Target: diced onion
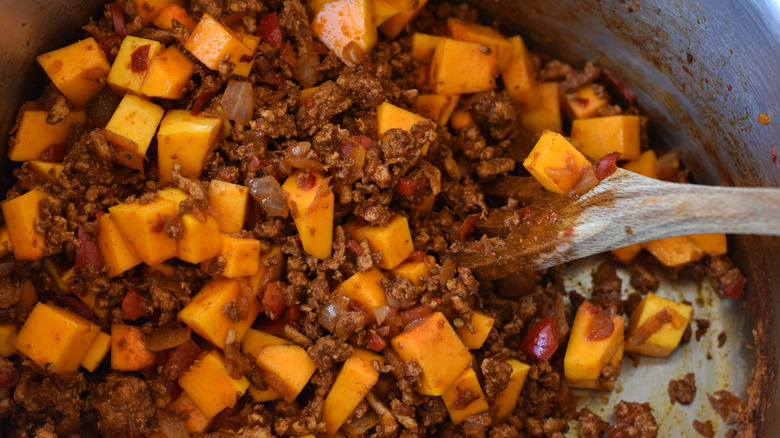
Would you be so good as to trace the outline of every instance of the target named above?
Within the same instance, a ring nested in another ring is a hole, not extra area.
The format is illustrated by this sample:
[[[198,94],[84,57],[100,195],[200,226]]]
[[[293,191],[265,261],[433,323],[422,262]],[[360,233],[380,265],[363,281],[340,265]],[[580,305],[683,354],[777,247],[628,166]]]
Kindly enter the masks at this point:
[[[243,124],[248,124],[252,119],[253,108],[254,102],[252,85],[247,81],[230,80],[227,85],[222,97],[221,104],[227,118],[236,122]]]
[[[337,302],[332,302],[327,305],[321,308],[318,315],[318,320],[319,324],[323,326],[327,330],[332,332],[335,328],[337,322],[344,312],[344,308],[342,308]]]
[[[279,183],[274,177],[267,175],[259,178],[254,178],[249,181],[249,189],[251,194],[264,210],[269,217],[286,217],[288,210],[283,191]]]
[[[574,187],[573,189],[577,195],[577,196],[581,196],[586,193],[592,188],[598,185],[599,181],[591,167],[588,167],[586,172],[583,173],[580,179]]]
[[[391,312],[392,310],[393,309],[389,306],[380,306],[375,308],[372,310],[377,321],[377,323],[381,324],[387,317]]]
[[[191,336],[191,329],[187,327],[182,328],[159,328],[152,332],[146,342],[148,348],[152,351],[160,351],[176,347],[187,341]]]
[[[378,424],[378,418],[376,414],[373,410],[369,410],[362,417],[355,419],[348,423],[346,423],[342,426],[342,430],[349,436],[362,436],[367,431]]]

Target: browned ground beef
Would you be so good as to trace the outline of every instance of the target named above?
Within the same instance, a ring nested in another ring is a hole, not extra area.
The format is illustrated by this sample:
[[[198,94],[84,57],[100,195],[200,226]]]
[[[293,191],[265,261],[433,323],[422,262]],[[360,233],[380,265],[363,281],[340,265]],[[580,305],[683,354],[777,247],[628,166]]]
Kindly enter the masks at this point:
[[[684,404],[688,404],[692,402],[696,393],[695,376],[693,373],[687,373],[682,380],[669,380],[668,390],[670,398],[672,404],[679,402]]]

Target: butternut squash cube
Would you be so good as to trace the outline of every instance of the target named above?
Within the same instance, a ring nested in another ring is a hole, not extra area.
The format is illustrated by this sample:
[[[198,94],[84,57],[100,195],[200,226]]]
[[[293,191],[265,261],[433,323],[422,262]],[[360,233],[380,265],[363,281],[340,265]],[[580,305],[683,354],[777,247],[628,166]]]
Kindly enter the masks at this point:
[[[168,408],[182,416],[187,424],[187,428],[190,433],[205,433],[211,426],[213,418],[207,417],[195,404],[186,392],[182,392],[178,398],[170,403]]]
[[[375,308],[386,305],[386,292],[381,282],[386,279],[381,270],[374,267],[371,271],[355,273],[337,287],[333,292],[336,295],[340,295],[355,301],[361,305],[367,312],[371,312]]]
[[[8,231],[8,235],[16,260],[36,260],[43,257],[45,246],[45,237],[36,231],[35,222],[36,217],[40,216],[40,202],[49,195],[39,190],[34,189],[25,194],[10,200],[4,201],[0,204]]]
[[[567,385],[574,388],[599,390],[600,391],[611,391],[614,387],[619,375],[622,359],[624,352],[625,342],[620,344],[620,346],[607,363],[618,371],[610,376],[608,379],[600,377],[601,378],[594,380],[574,380],[566,379]]]
[[[183,6],[184,5],[183,1],[177,0],[134,0],[138,14],[147,23],[151,22],[153,18],[157,16],[164,8],[170,4],[175,3]]]
[[[207,283],[178,314],[178,319],[187,325],[195,332],[213,344],[224,349],[227,343],[226,339],[231,336],[235,342],[241,342],[245,334],[260,313],[260,303],[255,297],[249,300],[247,315],[237,322],[225,315],[226,307],[238,299],[240,291],[238,281],[233,279],[223,278],[215,278]]]
[[[530,54],[520,36],[514,36],[508,40],[510,45],[509,56],[504,69],[501,72],[503,81],[506,89],[512,98],[519,112],[523,112],[538,108],[542,103],[541,89],[538,87],[535,70],[531,58]]]
[[[279,399],[281,397],[273,388],[269,386],[265,389],[261,390],[254,386],[255,385],[250,385],[247,392],[252,399],[256,403],[263,403],[265,402]]]
[[[231,234],[240,232],[244,228],[249,190],[245,186],[217,180],[212,180],[209,185],[209,208],[216,213],[216,218],[220,232]]]
[[[260,255],[258,271],[253,275],[249,276],[248,280],[251,288],[256,291],[260,290],[268,281],[277,280],[280,278],[285,261],[285,257],[279,245],[275,245],[267,252]]]
[[[624,320],[622,316],[609,313],[600,307],[592,304],[586,300],[578,309],[573,323],[569,340],[564,358],[564,374],[567,380],[573,381],[598,380],[602,370],[622,344],[624,339]],[[611,331],[601,326],[609,323],[613,326]],[[607,318],[606,322],[598,320]]]
[[[242,345],[241,349],[243,353],[250,354],[251,356],[256,358],[265,347],[271,345],[295,345],[291,342],[286,340],[264,332],[250,328],[246,332],[242,341]]]
[[[541,137],[529,155],[524,161],[523,165],[545,189],[554,193],[565,194],[572,190],[585,172],[593,171],[593,166],[578,150],[561,135],[547,130]]]
[[[197,21],[192,18],[181,5],[175,3],[171,3],[160,10],[151,20],[155,26],[161,29],[172,29],[173,27],[172,21],[175,20],[186,26],[191,33],[197,25]]]
[[[374,19],[375,7],[371,0],[333,0],[321,5],[314,12],[311,28],[323,44],[331,50],[347,65],[356,65],[372,50],[377,41],[377,29]]]
[[[411,133],[412,126],[427,119],[422,116],[403,109],[387,102],[384,102],[377,107],[377,124],[378,132],[380,137],[386,133],[389,129],[402,129]],[[425,143],[422,150],[424,156],[428,152],[429,143]]]
[[[564,108],[569,118],[573,120],[596,117],[599,110],[609,104],[608,96],[601,86],[594,84],[588,84],[571,94],[566,96]],[[598,89],[602,90],[598,95],[596,91]]]
[[[413,327],[391,339],[391,345],[398,356],[405,361],[415,361],[420,367],[422,371],[421,385],[419,389],[420,393],[426,395],[442,395],[446,389],[452,385],[461,373],[472,361],[472,356],[444,315],[440,312],[435,312]]]
[[[469,417],[486,411],[490,408],[480,385],[476,373],[472,367],[467,366],[450,386],[444,392],[441,396],[444,403],[447,408],[451,421],[456,425],[461,423]],[[466,406],[460,406],[457,402],[460,392],[471,391],[477,398],[472,401]]]
[[[330,177],[325,177],[317,172],[308,173],[300,171],[294,171],[283,184],[282,188],[286,195],[291,211],[304,251],[319,259],[324,260],[330,257],[331,253],[333,229],[334,195],[330,187]]]
[[[259,240],[250,238],[237,238],[223,233],[220,237],[220,254],[226,261],[222,275],[228,278],[243,277],[250,276],[256,274],[259,268],[259,264],[261,249],[261,244]]]
[[[75,123],[86,123],[86,112],[82,110],[71,112],[61,121],[53,125],[46,123],[48,112],[42,109],[36,109],[30,108],[21,110],[21,118],[14,137],[9,143],[8,158],[13,161],[20,161],[39,160],[45,150],[54,145],[67,143],[71,127]]]
[[[157,134],[158,146],[158,158],[159,178],[161,183],[172,183],[171,171],[174,163],[181,163],[181,175],[191,178],[199,178],[203,169],[205,157],[215,147],[219,137],[222,123],[221,119],[207,117],[193,116],[190,111],[182,110],[169,110],[162,120]]]
[[[415,101],[412,106],[416,112],[432,120],[438,125],[442,126],[446,125],[457,104],[459,97],[458,95],[451,96],[449,95],[420,95]]]
[[[438,44],[444,37],[426,34],[416,32],[412,37],[412,45],[411,54],[412,58],[423,61],[430,61],[432,58]]]
[[[68,310],[50,304],[39,302],[35,306],[16,337],[16,348],[23,354],[47,372],[58,373],[67,373],[76,371],[100,331],[100,327],[84,318]]]
[[[383,357],[374,353],[361,349],[354,349],[352,354],[344,363],[324,402],[322,414],[322,420],[325,424],[327,436],[335,434],[341,426],[377,382],[380,374],[371,363],[376,361],[380,367],[385,364]]]
[[[22,291],[20,299],[18,304],[18,308],[31,310],[38,301],[38,299],[34,284],[30,281],[28,282],[26,281],[22,283]]]
[[[677,266],[701,259],[704,255],[703,249],[694,241],[689,236],[677,236],[668,238],[659,239],[642,243],[643,248],[647,250],[664,265],[670,267]]]
[[[436,196],[430,195],[425,195],[420,198],[420,200],[414,205],[414,209],[419,212],[431,212],[435,204]]]
[[[164,199],[171,202],[175,204],[178,212],[178,210],[181,202],[189,198],[189,194],[183,190],[175,187],[165,189],[156,191],[156,197],[160,199]]]
[[[499,71],[503,72],[513,54],[513,44],[497,31],[487,26],[480,25],[463,21],[453,17],[448,17],[446,24],[453,39],[478,43],[494,47],[498,52],[498,63]]]
[[[451,95],[458,94],[474,93],[491,90],[497,85],[495,80],[498,75],[498,54],[496,48],[482,44],[445,38],[437,45],[431,62],[430,81],[435,94]]]
[[[141,94],[150,97],[155,97],[175,100],[183,97],[187,91],[187,86],[195,71],[195,63],[192,61],[174,46],[170,46],[160,52],[152,59],[148,68],[141,87]]]
[[[541,134],[546,130],[557,132],[562,132],[562,125],[558,83],[551,82],[537,84],[540,99],[539,104],[536,108],[525,111],[520,114],[520,123],[524,130],[535,135]]]
[[[65,47],[38,56],[37,60],[57,88],[77,107],[82,107],[105,86],[105,78],[111,69],[111,65],[97,42],[90,37]]]
[[[0,257],[3,257],[11,253],[13,249],[10,240],[9,236],[8,227],[4,225],[4,226],[0,227]]]
[[[622,153],[620,159],[631,160],[639,158],[640,154],[640,140],[639,117],[630,115],[618,115],[574,120],[572,127],[571,141],[581,152],[597,161],[609,153],[616,152]]]
[[[396,38],[404,29],[407,25],[424,7],[428,0],[408,1],[410,0],[385,0],[400,11],[389,18],[379,26],[379,30],[386,36],[391,39]]]
[[[230,376],[227,370],[224,359],[217,350],[211,350],[194,363],[178,380],[179,384],[195,405],[207,418],[211,419],[224,409],[233,407],[241,396],[245,393],[250,384],[247,378],[243,376],[237,380]]]
[[[106,319],[107,314],[108,310],[104,308],[97,308],[96,301],[97,297],[95,291],[86,291],[81,294],[76,294],[76,296],[92,310],[98,318],[102,319]],[[67,279],[70,275],[71,276],[75,275],[75,269],[73,268],[63,276],[63,279]]]
[[[693,309],[690,305],[673,301],[659,296],[653,293],[648,293],[634,310],[629,319],[626,351],[657,357],[667,357],[679,344],[684,333],[692,318]]]
[[[318,367],[304,349],[297,345],[268,345],[262,349],[256,358],[256,363],[260,367],[263,380],[288,402],[292,403],[307,383]]]
[[[114,162],[138,170],[143,170],[143,160],[165,112],[163,108],[147,100],[132,94],[126,94],[113,114],[105,129],[130,141],[133,148],[128,150],[126,143],[112,142],[115,149],[114,156]]]
[[[242,36],[226,27],[206,12],[191,33],[184,46],[190,52],[207,67],[213,70],[218,70],[220,62],[226,58],[235,65],[234,74],[244,73],[244,71],[236,71],[243,65],[251,66],[254,62],[253,51],[246,45]],[[249,75],[247,71],[241,76]]]
[[[120,371],[139,371],[151,366],[156,362],[156,357],[147,347],[139,327],[122,324],[112,324],[111,329],[111,368]]]
[[[113,220],[110,214],[102,214],[97,219],[100,228],[97,234],[96,242],[105,263],[107,269],[106,274],[110,279],[142,263],[142,261],[135,253],[131,245],[129,245]]]
[[[152,203],[142,204],[137,200],[131,204],[120,204],[109,208],[111,218],[128,245],[143,262],[151,266],[156,265],[177,255],[177,240],[168,236],[165,231],[165,217],[174,218],[178,217],[175,205],[163,199],[155,199]]]
[[[374,22],[377,27],[381,25],[390,18],[397,14],[401,10],[393,4],[390,0],[373,0],[374,5],[375,9],[374,14]]]
[[[16,325],[9,323],[2,323],[0,326],[0,356],[5,357],[10,357],[17,353],[16,338],[18,333]]]
[[[692,240],[706,253],[711,256],[723,255],[727,253],[727,239],[725,234],[721,233],[709,233],[705,234],[701,234],[689,235],[688,237]]]
[[[613,250],[610,252],[617,257],[622,263],[627,265],[631,263],[642,250],[642,244],[633,244],[631,245]]]
[[[409,280],[414,284],[418,286],[422,284],[422,279],[428,276],[433,267],[436,265],[436,259],[432,256],[428,255],[424,261],[417,262],[415,261],[406,261],[394,268],[390,270],[391,274],[403,277]]]
[[[111,335],[101,331],[95,339],[81,362],[81,366],[91,372],[92,372],[101,364],[108,354],[111,347],[112,339]]]
[[[450,124],[453,130],[458,133],[464,129],[475,125],[473,118],[469,112],[465,110],[455,110],[451,116]]]
[[[244,45],[246,45],[249,50],[253,55],[249,58],[244,58],[244,60],[236,65],[233,71],[233,74],[239,76],[248,77],[252,70],[256,56],[254,54],[260,42],[260,36],[244,33],[238,33]]]
[[[183,226],[181,237],[178,242],[177,257],[184,261],[195,264],[208,260],[219,255],[222,243],[217,220],[208,214],[203,222],[191,214],[186,214],[180,217]]]
[[[657,172],[655,168],[657,157],[655,153],[652,149],[648,149],[648,150],[640,154],[639,158],[624,163],[621,167],[626,170],[651,178],[657,179]]]
[[[37,160],[32,160],[28,162],[29,167],[40,176],[53,183],[56,183],[59,176],[64,169],[64,163],[55,163]]]
[[[515,359],[510,359],[506,361],[511,365],[512,369],[507,387],[500,393],[496,397],[493,402],[493,405],[496,409],[493,419],[496,423],[500,422],[512,412],[516,406],[525,381],[530,368],[530,366]]]
[[[410,256],[414,250],[414,246],[409,227],[407,218],[397,214],[386,226],[375,226],[367,225],[354,228],[350,233],[352,238],[356,240],[366,239],[372,252],[381,251],[381,259],[377,264],[380,268],[387,269],[392,269],[398,266]]]
[[[129,35],[123,39],[118,52],[109,72],[107,79],[107,83],[112,90],[118,94],[126,94],[128,91],[136,94],[141,93],[143,82],[152,60],[161,52],[166,48],[161,42]],[[143,65],[138,65],[143,61]]]
[[[494,323],[494,318],[491,317],[481,312],[474,311],[472,317],[472,324],[476,333],[472,333],[465,324],[457,329],[457,331],[460,335],[463,342],[469,349],[480,349],[489,335]]]

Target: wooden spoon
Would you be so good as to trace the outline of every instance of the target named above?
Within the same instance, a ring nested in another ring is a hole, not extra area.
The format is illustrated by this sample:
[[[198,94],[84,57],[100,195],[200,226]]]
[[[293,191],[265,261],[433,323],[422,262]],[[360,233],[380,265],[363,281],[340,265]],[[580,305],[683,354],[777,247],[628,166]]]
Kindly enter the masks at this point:
[[[656,239],[690,234],[709,233],[780,235],[780,189],[719,187],[665,182],[645,177],[619,168],[616,172],[578,199],[572,200],[559,196],[561,202],[530,206],[535,211],[532,218],[512,227],[505,237],[485,237],[456,256],[459,266],[469,267],[481,279],[503,278],[518,272],[541,269],[629,245]],[[521,192],[530,190],[527,184],[519,184]]]

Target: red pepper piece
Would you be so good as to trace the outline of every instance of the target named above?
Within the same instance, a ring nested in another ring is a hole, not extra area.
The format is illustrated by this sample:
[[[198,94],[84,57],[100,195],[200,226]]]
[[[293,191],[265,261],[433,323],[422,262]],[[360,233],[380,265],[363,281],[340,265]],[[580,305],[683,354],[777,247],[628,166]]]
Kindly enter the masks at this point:
[[[552,317],[549,316],[544,318],[532,328],[520,343],[520,347],[524,352],[540,361],[549,361],[557,350],[559,346],[559,342],[556,331],[554,326]]]

